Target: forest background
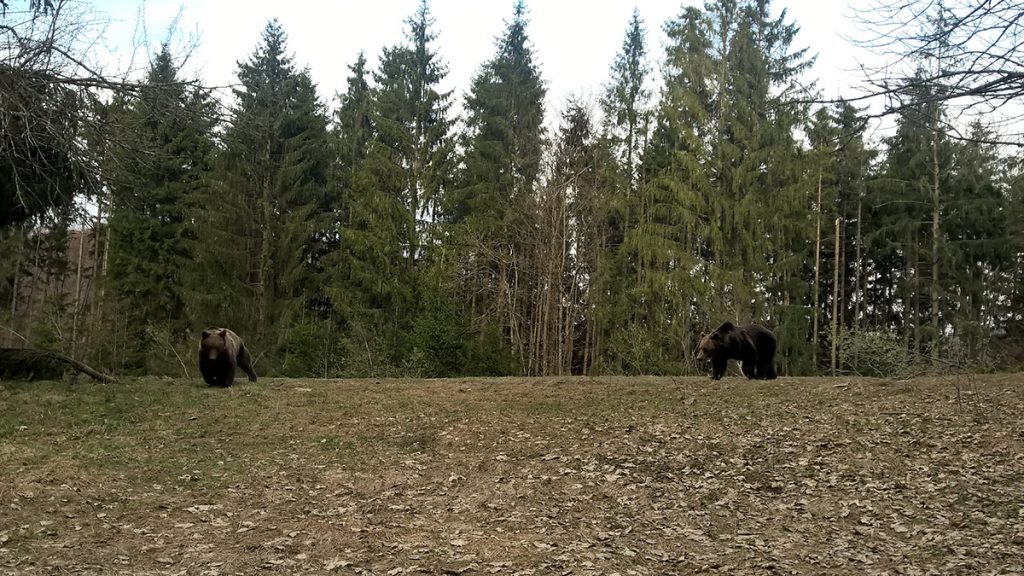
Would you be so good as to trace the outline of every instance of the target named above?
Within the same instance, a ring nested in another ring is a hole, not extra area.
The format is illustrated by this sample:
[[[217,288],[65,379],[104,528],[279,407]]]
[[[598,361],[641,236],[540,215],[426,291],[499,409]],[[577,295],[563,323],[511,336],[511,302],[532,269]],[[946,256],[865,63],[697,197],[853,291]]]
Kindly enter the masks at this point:
[[[981,96],[993,110],[1014,105],[1016,94],[970,92],[956,72],[980,64],[972,45],[955,41],[962,14],[939,3],[920,20],[921,37],[936,40],[910,55],[911,70],[901,84],[874,83],[892,127],[882,139],[867,136],[879,112],[861,106],[860,95],[828,102],[804,79],[814,55],[794,42],[798,28],[766,0],[710,0],[665,22],[665,58],[653,62],[640,12],[630,19],[601,94],[595,99],[570,98],[552,120],[525,4],[518,1],[463,95],[440,89],[447,71],[427,1],[404,22],[404,40],[384,48],[373,70],[361,54],[336,98],[325,102],[279,21],[269,21],[227,96],[181,73],[181,56],[163,44],[140,77],[118,79],[90,72],[75,49],[90,32],[70,1],[3,2],[0,169],[0,344],[52,349],[113,374],[190,373],[199,330],[228,325],[246,339],[261,374],[318,377],[697,373],[694,351],[702,334],[724,321],[763,323],[779,335],[781,374],[841,372],[891,376],[950,366],[975,370],[1016,370],[1024,360],[1024,273],[1019,136],[970,114],[952,96]],[[1015,48],[1001,57],[1016,66]]]

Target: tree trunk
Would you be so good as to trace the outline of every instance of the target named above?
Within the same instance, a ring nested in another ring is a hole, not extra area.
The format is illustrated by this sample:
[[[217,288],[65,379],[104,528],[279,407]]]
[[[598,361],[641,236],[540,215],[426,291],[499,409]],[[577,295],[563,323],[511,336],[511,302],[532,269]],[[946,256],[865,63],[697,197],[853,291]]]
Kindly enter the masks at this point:
[[[24,234],[25,227],[19,227],[18,232],[20,245],[15,256],[10,307],[10,316],[11,328],[17,329],[17,325],[18,299],[20,287],[22,262],[27,239]],[[15,341],[15,335],[8,332],[4,339],[12,346]]]
[[[855,271],[855,305],[853,325],[859,328],[863,327],[861,318],[862,310],[862,302],[865,297],[865,290],[862,286],[861,282],[863,274],[862,249],[861,243],[862,239],[861,229],[862,217],[862,198],[858,196],[857,213],[856,240]]]
[[[920,253],[917,236],[915,233],[913,247],[913,268],[914,272],[913,287],[913,331],[914,353],[919,354],[921,350],[921,333],[920,329],[921,325],[920,272]]]
[[[9,370],[8,366],[13,366],[15,370],[24,371],[28,374],[15,374],[14,377],[30,377],[34,371],[33,365],[50,360],[56,361],[68,365],[77,371],[84,373],[101,382],[108,383],[115,382],[114,378],[103,374],[83,363],[72,358],[53,351],[30,348],[0,348],[0,369]]]
[[[819,341],[818,343],[820,308],[820,275],[821,253],[821,229],[822,207],[822,177],[821,170],[819,167],[819,176],[817,196],[816,237],[815,264],[815,277],[813,289],[813,303],[814,307],[812,335],[811,337],[812,349],[812,364],[816,372],[819,368],[818,361]]]
[[[77,331],[80,313],[82,308],[81,302],[82,292],[81,286],[82,282],[84,249],[86,234],[84,228],[77,233],[79,243],[77,259],[77,263],[74,306],[72,310],[72,324],[70,354],[71,358],[75,360],[77,353]]]
[[[938,144],[937,135],[932,138],[933,181],[932,192],[933,205],[931,258],[932,268],[932,278],[930,294],[931,302],[931,317],[933,329],[933,339],[931,343],[931,356],[933,360],[938,361],[940,335],[940,270],[939,253],[940,231],[940,191],[939,180],[940,174],[938,160]]]
[[[913,290],[912,279],[913,274],[911,253],[912,247],[912,236],[908,231],[904,256],[905,262],[904,279],[902,289],[902,294],[899,295],[903,301],[903,306],[902,313],[903,319],[904,345],[908,353],[911,349],[912,337],[911,333],[913,304],[912,294]],[[891,304],[894,318],[895,316],[895,303]],[[896,295],[889,299],[891,303]],[[896,289],[900,288],[897,284]]]
[[[269,195],[269,184],[265,184],[261,199],[262,220],[257,287],[257,324],[256,329],[257,335],[261,336],[269,317],[268,312],[269,304],[273,297],[272,292],[273,265],[272,256],[272,210]]]
[[[839,334],[839,323],[838,319],[839,301],[840,261],[839,263],[840,245],[841,219],[837,217],[835,221],[835,244],[834,263],[833,286],[832,327],[832,336],[831,367],[832,375],[836,375],[838,369],[837,358]]]
[[[838,269],[839,273],[839,298],[838,296],[839,309],[837,317],[837,323],[838,330],[837,334],[841,334],[841,331],[846,328],[846,316],[848,309],[847,300],[846,268],[847,264],[846,245],[847,247],[845,221],[842,221],[838,235],[839,239]],[[838,352],[837,366],[842,366],[842,349],[840,348]]]
[[[31,339],[32,326],[34,325],[33,318],[35,310],[35,293],[41,272],[39,266],[39,254],[41,247],[41,233],[37,229],[35,246],[33,252],[33,267],[30,275],[31,279],[28,295],[27,314],[25,320],[25,327],[24,334],[26,339]]]
[[[95,221],[93,234],[94,242],[92,283],[93,289],[93,294],[90,303],[90,319],[95,323],[96,314],[99,301],[99,288],[100,246],[100,231],[103,213],[103,202],[101,196],[97,201],[97,212]]]

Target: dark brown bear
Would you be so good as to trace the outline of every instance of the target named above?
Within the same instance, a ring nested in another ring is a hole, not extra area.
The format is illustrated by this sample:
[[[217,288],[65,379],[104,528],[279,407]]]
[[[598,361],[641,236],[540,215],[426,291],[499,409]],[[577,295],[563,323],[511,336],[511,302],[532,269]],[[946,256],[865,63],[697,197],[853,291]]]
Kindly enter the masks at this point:
[[[248,375],[251,382],[257,382],[257,375],[251,365],[251,358],[240,337],[231,330],[224,328],[209,328],[202,332],[202,337],[199,349],[199,367],[205,381],[209,386],[216,386],[227,387],[233,384],[236,366],[240,368]]]
[[[712,379],[718,380],[725,374],[729,359],[740,360],[743,372],[749,379],[776,379],[774,360],[777,344],[776,336],[769,330],[756,324],[736,326],[727,321],[710,334],[704,336],[700,344],[696,360],[710,360],[712,365]]]

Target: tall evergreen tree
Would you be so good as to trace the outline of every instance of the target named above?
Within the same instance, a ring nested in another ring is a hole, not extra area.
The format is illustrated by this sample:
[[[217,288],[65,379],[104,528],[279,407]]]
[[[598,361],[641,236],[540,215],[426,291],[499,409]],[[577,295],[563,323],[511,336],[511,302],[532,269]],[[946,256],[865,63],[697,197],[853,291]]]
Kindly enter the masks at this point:
[[[849,253],[844,260],[847,264],[841,275],[847,279],[845,293],[850,295],[846,300],[848,309],[852,300],[849,325],[860,328],[866,313],[865,293],[867,280],[864,268],[865,247],[864,242],[864,205],[869,183],[873,177],[872,162],[878,153],[865,142],[865,132],[867,123],[861,111],[847,101],[836,105],[831,112],[838,130],[838,140],[836,148],[835,173],[837,191],[840,204],[839,210],[847,226],[847,240],[845,244]]]
[[[382,364],[392,365],[400,354],[396,341],[408,319],[411,295],[402,240],[407,221],[402,198],[403,174],[379,136],[376,91],[369,86],[364,58],[360,55],[351,71],[336,117],[336,136],[340,151],[336,165],[339,205],[337,215],[338,248],[327,261],[331,274],[329,291],[332,308],[352,346],[366,349],[371,357],[363,370],[348,365],[349,372],[369,374]]]
[[[144,370],[150,344],[147,328],[167,329],[179,336],[190,328],[193,319],[188,312],[187,271],[199,250],[192,212],[206,187],[213,152],[212,133],[212,103],[203,92],[188,88],[180,81],[168,46],[164,45],[152,61],[142,89],[135,99],[113,103],[119,132],[109,153],[104,174],[111,191],[108,293],[114,297],[119,323],[129,331],[124,368]]]
[[[317,269],[310,264],[324,237],[323,230],[332,218],[331,209],[335,202],[326,183],[331,162],[326,113],[306,70],[297,70],[286,52],[286,34],[275,19],[266,25],[259,45],[247,61],[239,63],[240,88],[234,90],[236,101],[229,128],[225,131],[221,168],[221,183],[211,199],[214,210],[206,227],[211,248],[202,281],[207,290],[207,318],[238,326],[247,336],[270,352],[280,350],[288,336],[288,328],[303,321],[322,295],[315,290]],[[237,299],[225,301],[222,294],[233,294]]]
[[[717,46],[719,75],[716,88],[714,154],[716,165],[715,185],[718,199],[732,205],[726,228],[733,239],[720,256],[723,267],[733,281],[724,289],[732,295],[727,304],[735,318],[753,317],[777,324],[769,303],[805,298],[805,293],[794,294],[790,291],[803,284],[809,217],[805,167],[801,161],[795,132],[804,122],[805,110],[794,102],[802,92],[797,79],[810,65],[804,50],[791,48],[798,28],[787,21],[785,9],[777,19],[770,16],[770,0],[751,0],[740,3],[725,0],[709,5],[713,21],[721,23],[716,35],[727,42]],[[804,333],[804,328],[792,330],[792,337]],[[804,325],[804,317],[792,320]]]
[[[638,11],[633,11],[622,46],[610,68],[610,81],[605,87],[600,103],[603,117],[600,136],[595,153],[595,169],[601,183],[591,201],[590,221],[585,242],[589,247],[587,298],[589,309],[584,347],[583,369],[589,371],[591,365],[601,362],[606,370],[618,368],[605,352],[608,340],[624,323],[630,312],[631,307],[625,295],[624,283],[629,257],[621,248],[638,206],[637,193],[641,179],[639,168],[648,136],[651,115],[648,83],[650,71],[647,55],[646,33]]]
[[[350,70],[345,93],[339,95],[339,106],[335,114],[334,132],[338,153],[331,185],[336,189],[335,226],[337,237],[337,249],[327,254],[326,263],[331,273],[328,292],[332,308],[339,320],[348,325],[348,330],[361,329],[369,310],[375,309],[380,287],[392,283],[379,281],[382,274],[394,268],[397,260],[397,238],[394,234],[395,224],[384,225],[372,218],[374,202],[380,199],[373,195],[377,188],[368,184],[365,163],[374,135],[374,127],[371,116],[372,99],[365,56],[361,52]],[[380,258],[374,255],[374,247],[389,243],[391,257]],[[382,211],[390,214],[396,214],[397,206],[390,202],[390,207]]]
[[[1014,258],[1006,196],[1000,182],[1001,161],[993,145],[983,143],[994,139],[989,131],[979,123],[972,125],[971,140],[956,143],[953,147],[953,175],[950,181],[950,190],[942,205],[942,227],[945,261],[943,285],[946,297],[944,310],[955,337],[959,338],[968,357],[974,359],[1003,315],[1002,301],[1011,289],[1002,272],[1011,268]]]
[[[425,228],[433,217],[440,194],[449,178],[452,165],[453,142],[450,134],[452,121],[448,118],[451,92],[439,92],[438,87],[448,73],[432,45],[438,36],[432,29],[434,23],[426,0],[421,0],[418,11],[407,20],[406,44],[384,50],[379,70],[375,74],[373,117],[376,128],[377,147],[371,149],[371,154],[380,154],[396,174],[395,183],[398,187],[394,192],[401,200],[407,215],[402,227],[402,242],[410,275],[414,272],[415,264],[422,256]]]
[[[646,85],[650,74],[650,66],[647,61],[647,51],[646,32],[638,9],[633,11],[621,49],[611,66],[611,80],[605,87],[600,103],[603,116],[603,137],[615,160],[614,164],[627,192],[635,189],[639,175],[637,169],[643,151],[650,114],[648,107],[650,92]]]
[[[625,278],[620,305],[625,328],[612,335],[609,352],[616,365],[627,371],[681,371],[683,356],[697,346],[693,336],[700,324],[700,310],[693,305],[704,300],[702,293],[707,283],[694,279],[702,232],[701,205],[709,187],[708,175],[701,167],[707,160],[708,149],[704,140],[707,134],[707,67],[710,62],[709,23],[705,15],[697,9],[687,8],[679,19],[668,23],[665,28],[670,39],[664,69],[664,80],[651,139],[643,155],[643,178],[636,193],[630,196],[624,233],[618,256],[618,268]]]
[[[469,304],[480,328],[500,330],[524,370],[526,361],[526,339],[525,310],[530,292],[525,259],[529,249],[523,244],[533,230],[531,205],[540,173],[544,142],[543,101],[546,90],[535,63],[528,37],[525,4],[520,0],[515,6],[513,18],[498,41],[497,54],[482,66],[474,78],[467,99],[467,131],[464,144],[465,153],[460,182],[446,197],[444,215],[451,227],[449,238],[470,297]]]
[[[865,123],[858,110],[849,103],[842,102],[833,106],[816,109],[807,130],[809,144],[808,189],[814,189],[812,210],[814,223],[815,269],[809,297],[813,318],[809,347],[800,342],[788,352],[792,363],[820,370],[828,365],[826,349],[837,336],[832,330],[842,331],[850,326],[856,326],[864,308],[863,292],[866,279],[863,269],[863,224],[864,197],[873,153],[865,146],[863,135]],[[834,221],[840,219],[840,250],[836,251]],[[798,314],[804,303],[796,302],[797,307],[788,307],[790,314]],[[798,275],[794,280],[802,282]]]
[[[886,309],[879,321],[880,327],[900,331],[909,350],[922,353],[926,344],[937,343],[937,337],[944,330],[941,314],[933,312],[932,304],[941,307],[941,254],[945,249],[939,216],[950,189],[952,150],[949,140],[940,128],[944,114],[944,108],[925,89],[918,96],[918,104],[905,110],[898,119],[895,134],[886,140],[886,154],[880,182],[871,193],[872,208],[866,216],[870,221],[871,258],[869,271],[880,277],[870,289]]]
[[[333,130],[338,142],[338,157],[336,165],[335,181],[341,191],[349,189],[355,177],[355,173],[366,156],[369,143],[372,137],[371,100],[365,54],[360,52],[355,63],[349,67],[351,74],[347,79],[346,93],[338,95],[339,106],[335,113]]]
[[[795,133],[802,125],[806,110],[794,103],[799,93],[797,77],[809,64],[802,50],[791,49],[797,27],[785,21],[785,13],[772,19],[767,0],[717,0],[707,2],[703,10],[691,8],[665,26],[670,39],[665,66],[665,80],[652,137],[643,159],[643,184],[630,210],[630,222],[622,249],[636,282],[624,291],[632,295],[633,324],[646,330],[655,351],[664,351],[676,371],[689,364],[688,351],[694,348],[701,328],[726,320],[741,321],[760,320],[787,333],[787,339],[803,340],[809,325],[802,303],[805,298],[809,211],[805,167]],[[793,317],[782,318],[785,303],[797,303]]]

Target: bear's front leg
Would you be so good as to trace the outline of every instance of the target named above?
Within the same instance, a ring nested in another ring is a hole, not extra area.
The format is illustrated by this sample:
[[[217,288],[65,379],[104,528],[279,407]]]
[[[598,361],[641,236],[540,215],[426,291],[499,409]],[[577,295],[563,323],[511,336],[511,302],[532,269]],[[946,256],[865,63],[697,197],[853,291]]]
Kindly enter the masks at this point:
[[[711,376],[713,380],[720,380],[727,370],[728,360],[726,359],[714,359],[712,362],[712,376]]]

